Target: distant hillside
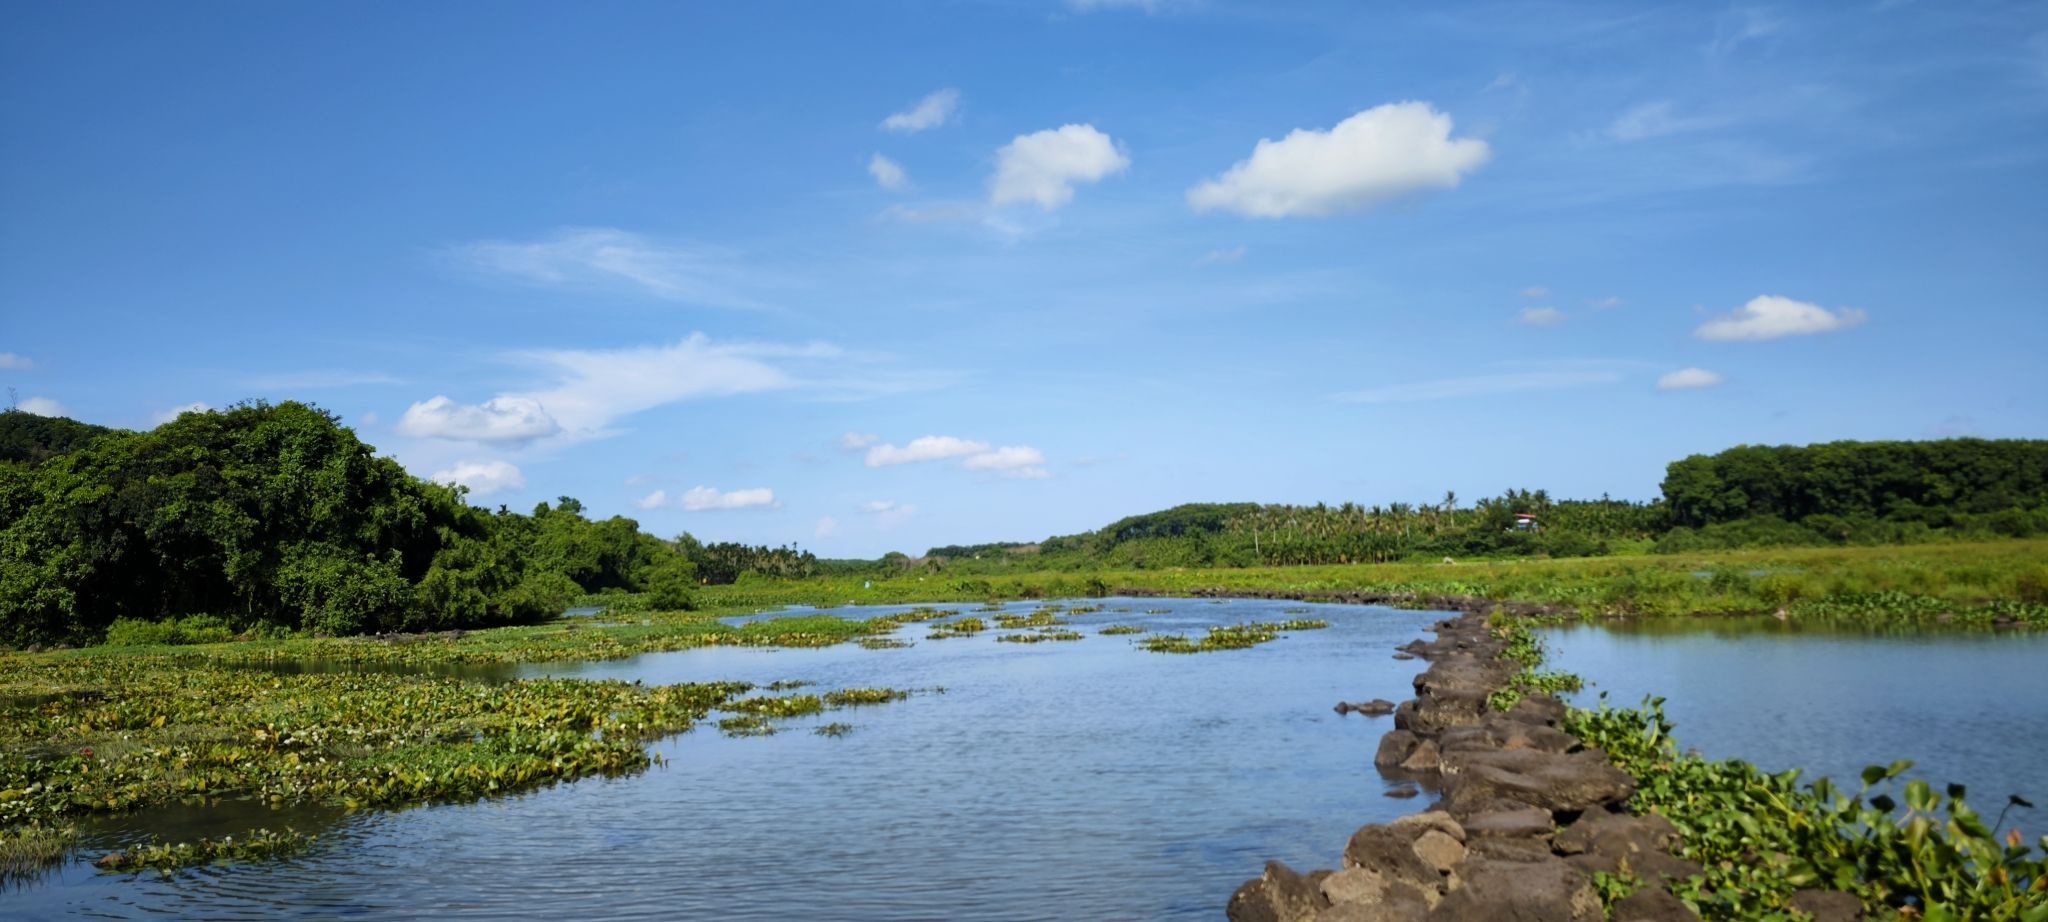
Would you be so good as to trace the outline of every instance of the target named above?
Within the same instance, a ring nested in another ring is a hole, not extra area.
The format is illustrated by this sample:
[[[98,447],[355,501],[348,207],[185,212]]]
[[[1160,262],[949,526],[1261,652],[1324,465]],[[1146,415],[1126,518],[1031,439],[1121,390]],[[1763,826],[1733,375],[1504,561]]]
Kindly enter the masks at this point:
[[[0,461],[35,464],[56,456],[70,453],[86,446],[99,437],[116,430],[61,417],[42,416],[11,408],[0,412]]]

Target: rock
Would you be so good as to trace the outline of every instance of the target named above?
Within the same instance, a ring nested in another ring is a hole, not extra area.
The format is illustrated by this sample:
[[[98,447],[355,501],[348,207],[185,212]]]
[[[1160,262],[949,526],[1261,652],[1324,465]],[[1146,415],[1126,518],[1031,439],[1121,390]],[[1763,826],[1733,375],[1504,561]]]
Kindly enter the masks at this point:
[[[1449,814],[1442,811],[1432,810],[1399,818],[1387,824],[1389,828],[1404,831],[1412,830],[1418,835],[1434,830],[1445,834],[1461,843],[1466,841],[1466,833],[1461,823]]]
[[[1440,764],[1440,754],[1438,745],[1434,740],[1422,739],[1408,757],[1403,760],[1398,767],[1405,771],[1421,773],[1438,771]]]
[[[1391,788],[1383,792],[1386,797],[1398,799],[1407,799],[1416,797],[1421,793],[1419,789],[1411,784],[1406,784]]]
[[[1248,881],[1232,895],[1226,909],[1227,917],[1232,922],[1313,922],[1321,909],[1328,905],[1319,887],[1278,861],[1269,861],[1261,877]],[[1337,874],[1321,882],[1324,886]]]
[[[1704,870],[1701,865],[1660,851],[1649,851],[1636,854],[1622,854],[1591,852],[1572,856],[1566,860],[1584,873],[1591,874],[1602,871],[1618,873],[1624,870],[1636,877],[1656,887],[1667,887],[1674,882],[1703,874]]]
[[[1339,702],[1334,709],[1339,714],[1357,713],[1367,716],[1381,716],[1393,713],[1395,709],[1394,703],[1383,699],[1374,699],[1363,703]]]
[[[1410,847],[1422,861],[1442,874],[1447,874],[1450,869],[1466,857],[1467,849],[1461,841],[1439,830],[1432,829],[1424,832]]]
[[[1577,821],[1560,831],[1553,840],[1557,851],[1560,855],[1574,855],[1587,852],[1607,853],[1619,857],[1658,851],[1668,851],[1679,841],[1679,832],[1666,818],[1653,814],[1637,816],[1590,809]]]
[[[1612,905],[1609,914],[1610,922],[1698,922],[1699,916],[1669,892],[1659,887],[1643,887]]]
[[[1353,867],[1338,872],[1324,881],[1322,893],[1332,906],[1350,906],[1379,910],[1378,918],[1416,918],[1438,902],[1442,895],[1436,880],[1418,881],[1364,867]]]
[[[1438,871],[1423,860],[1413,849],[1413,844],[1424,830],[1417,827],[1396,828],[1389,826],[1368,825],[1358,830],[1347,845],[1343,856],[1346,869],[1362,868],[1397,879],[1413,882],[1420,886],[1426,883],[1433,886],[1439,878]]]
[[[1567,707],[1561,700],[1549,695],[1529,695],[1524,697],[1506,713],[1506,717],[1519,722],[1540,724],[1554,727],[1561,724],[1567,713]]]
[[[1411,756],[1422,740],[1414,732],[1404,729],[1396,729],[1385,734],[1381,737],[1374,759],[1375,766],[1379,768],[1391,768],[1398,767]]]
[[[1860,900],[1853,895],[1845,892],[1813,889],[1796,891],[1789,901],[1791,907],[1813,916],[1815,922],[1854,922],[1862,917],[1862,906]]]
[[[1413,654],[1405,652],[1395,652],[1392,657],[1396,661],[1411,661],[1418,658]]]
[[[1546,837],[1508,837],[1490,836],[1474,839],[1470,845],[1470,855],[1474,857],[1522,863],[1542,862],[1556,859]]]
[[[1469,841],[1484,837],[1528,838],[1549,836],[1555,831],[1555,824],[1550,812],[1531,807],[1521,809],[1483,813],[1468,817],[1462,824]]]
[[[1448,895],[1424,918],[1438,922],[1601,922],[1604,910],[1588,878],[1560,861],[1518,862],[1474,857],[1459,866]]]
[[[1634,779],[1613,766],[1599,750],[1583,750],[1572,753],[1553,753],[1529,749],[1467,752],[1460,758],[1456,773],[1446,773],[1446,805],[1456,814],[1468,805],[1495,798],[1518,800],[1552,812],[1575,812],[1622,802],[1634,791]]]

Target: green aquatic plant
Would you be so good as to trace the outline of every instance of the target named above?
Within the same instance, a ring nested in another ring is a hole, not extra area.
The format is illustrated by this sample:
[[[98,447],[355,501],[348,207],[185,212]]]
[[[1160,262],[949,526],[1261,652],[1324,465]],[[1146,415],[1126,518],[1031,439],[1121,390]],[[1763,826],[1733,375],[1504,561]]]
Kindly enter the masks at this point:
[[[122,851],[107,854],[93,863],[103,871],[126,872],[154,869],[167,874],[176,869],[198,865],[275,859],[299,853],[315,842],[318,836],[309,836],[288,828],[282,833],[261,829],[241,837],[203,838],[191,843],[157,844],[139,844]]]
[[[987,623],[978,617],[968,617],[949,622],[934,624],[926,639],[936,640],[975,635],[988,629]]]
[[[816,727],[813,732],[817,735],[835,738],[846,736],[854,730],[853,725],[845,723],[835,722]]]
[[[1581,690],[1584,685],[1582,678],[1572,673],[1560,671],[1543,671],[1525,667],[1513,676],[1504,684],[1489,694],[1488,703],[1492,709],[1504,712],[1510,710],[1524,697],[1531,694],[1546,694],[1553,695]]]
[[[30,879],[63,861],[77,841],[76,827],[33,824],[0,829],[0,887],[15,881]]]
[[[1606,751],[1615,764],[1639,780],[1629,808],[1666,817],[1681,831],[1681,856],[1702,864],[1706,874],[1674,885],[1674,892],[1705,919],[1789,918],[1789,899],[1799,888],[1818,887],[1852,892],[1873,916],[2037,922],[2048,918],[2048,835],[2029,847],[2016,828],[2001,836],[1966,803],[1964,787],[1950,784],[1941,794],[1923,780],[1906,781],[1898,798],[1877,788],[1896,783],[1912,764],[1909,760],[1864,769],[1859,791],[1851,795],[1827,779],[1801,786],[1797,770],[1770,775],[1740,760],[1713,761],[1679,750],[1659,698],[1649,698],[1637,709],[1612,709],[1603,698],[1596,709],[1573,709],[1563,727],[1589,745]]]
[[[768,691],[787,691],[809,686],[816,684],[808,680],[786,679],[771,683],[762,687]]]
[[[739,713],[757,715],[768,718],[792,718],[820,713],[824,708],[824,701],[817,695],[804,694],[789,696],[759,696],[731,701],[722,706],[723,710]]]
[[[721,719],[718,723],[720,731],[730,737],[772,736],[777,730],[765,717],[757,715],[744,715],[735,717]]]
[[[1059,641],[1077,641],[1083,639],[1085,635],[1076,631],[1054,628],[1042,628],[1032,631],[1003,634],[994,638],[999,642],[1035,644],[1035,643]]]
[[[1142,634],[1145,629],[1135,625],[1120,624],[1107,626],[1098,632],[1108,636]]]
[[[1152,652],[1184,654],[1248,648],[1277,639],[1285,628],[1281,623],[1251,622],[1234,625],[1210,627],[1202,638],[1195,640],[1182,635],[1168,634],[1149,635],[1137,642],[1140,647]],[[1326,626],[1323,622],[1313,622],[1309,629]]]
[[[1282,631],[1292,631],[1326,629],[1329,625],[1328,621],[1320,619],[1295,619],[1277,623],[1274,627]]]
[[[826,693],[823,697],[824,703],[834,708],[840,708],[852,706],[880,704],[903,700],[910,696],[910,692],[891,688],[863,688],[844,689]]]
[[[1038,609],[1027,615],[1011,613],[997,614],[993,620],[997,627],[1005,629],[1014,629],[1057,626],[1064,623],[1064,619],[1060,617],[1060,610],[1056,608]]]
[[[862,648],[871,650],[892,649],[900,649],[912,646],[912,642],[893,638],[881,637],[871,637],[858,640],[856,644]]]

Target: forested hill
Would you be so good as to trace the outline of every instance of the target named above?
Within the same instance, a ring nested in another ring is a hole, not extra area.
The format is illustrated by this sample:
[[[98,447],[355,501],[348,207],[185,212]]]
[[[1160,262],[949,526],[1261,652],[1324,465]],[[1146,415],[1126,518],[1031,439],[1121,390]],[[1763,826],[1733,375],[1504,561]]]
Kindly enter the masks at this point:
[[[210,631],[302,630],[332,634],[439,629],[513,623],[552,617],[585,592],[645,592],[660,607],[684,608],[700,580],[730,581],[747,570],[805,576],[816,559],[792,548],[761,548],[654,538],[624,516],[590,522],[574,499],[539,504],[531,514],[473,509],[459,490],[413,477],[318,408],[290,402],[185,414],[149,432],[125,432],[11,411],[0,414],[0,435],[9,453],[0,463],[0,645],[95,640],[117,621],[155,622],[199,618]]]
[[[1956,439],[1918,442],[1839,442],[1802,446],[1743,446],[1669,464],[1660,499],[1647,502],[1554,499],[1543,490],[1514,490],[1468,503],[1449,493],[1442,500],[1415,504],[1312,506],[1204,502],[1126,518],[1095,531],[1027,544],[941,547],[928,552],[925,565],[979,571],[1105,567],[1238,566],[1371,562],[1413,558],[1528,555],[1587,556],[1630,550],[1674,551],[1755,546],[1906,543],[2048,534],[2048,441]]]

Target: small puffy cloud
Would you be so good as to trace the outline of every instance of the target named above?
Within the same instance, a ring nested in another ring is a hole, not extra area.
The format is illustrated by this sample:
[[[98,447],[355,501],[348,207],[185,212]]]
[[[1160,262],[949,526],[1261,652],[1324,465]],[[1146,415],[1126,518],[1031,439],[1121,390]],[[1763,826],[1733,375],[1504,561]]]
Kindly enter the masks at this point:
[[[205,402],[195,402],[171,408],[154,415],[152,418],[155,423],[160,424],[172,421],[181,415],[188,412],[195,412],[202,413],[211,411],[213,407]]]
[[[868,165],[868,170],[879,186],[889,191],[900,191],[908,188],[909,182],[907,174],[901,165],[879,153],[874,153]]]
[[[1608,129],[1608,135],[1616,141],[1631,142],[1719,127],[1727,122],[1725,118],[1702,116],[1682,116],[1676,113],[1673,104],[1668,101],[1657,101],[1636,106],[1624,112],[1611,123]]]
[[[1544,306],[1520,309],[1516,316],[1516,322],[1526,326],[1541,327],[1551,327],[1559,325],[1566,319],[1566,315],[1561,311],[1553,307]]]
[[[947,88],[932,92],[909,109],[889,115],[880,124],[881,129],[901,133],[915,133],[944,124],[952,118],[957,111],[961,94],[957,89]]]
[[[970,456],[961,464],[964,469],[978,471],[990,471],[1008,479],[1041,479],[1051,476],[1044,466],[1046,457],[1037,449],[1027,446],[1008,446]]]
[[[1698,338],[1711,341],[1765,341],[1791,336],[1836,332],[1860,325],[1866,318],[1865,312],[1854,308],[1843,308],[1833,312],[1814,304],[1774,295],[1758,296],[1731,313],[1711,319],[1696,329],[1694,335]]]
[[[521,490],[527,485],[522,473],[516,466],[504,461],[459,461],[450,469],[437,472],[430,477],[435,482],[466,487],[473,496],[484,496],[508,490]]]
[[[1586,303],[1590,306],[1597,309],[1611,309],[1619,307],[1625,303],[1622,298],[1614,295],[1595,299],[1589,299]]]
[[[1546,286],[1540,285],[1532,285],[1522,290],[1520,293],[1523,297],[1533,299],[1541,299],[1548,298],[1552,292]]]
[[[21,400],[15,408],[21,411],[39,416],[50,417],[61,417],[68,416],[69,412],[67,408],[55,399],[38,396],[32,396]]]
[[[913,440],[900,448],[892,444],[877,444],[869,449],[865,461],[867,467],[879,467],[975,455],[989,451],[991,446],[984,442],[966,440],[951,436],[925,436]]]
[[[775,507],[777,503],[772,490],[767,488],[742,489],[727,492],[703,486],[697,486],[684,493],[681,499],[681,507],[687,511],[731,510]]]
[[[668,503],[669,496],[664,489],[658,489],[636,500],[635,505],[642,510],[650,510],[657,509]]]
[[[1656,384],[1658,390],[1682,390],[1714,387],[1724,383],[1724,377],[1718,373],[1695,367],[1690,367],[1661,375]]]
[[[35,368],[35,363],[27,357],[10,352],[0,352],[0,369],[9,370],[29,370]]]
[[[849,453],[862,451],[879,443],[880,439],[879,434],[849,431],[838,438],[838,445],[841,450]]]
[[[1424,102],[1404,102],[1378,106],[1352,115],[1327,131],[1298,129],[1279,140],[1261,139],[1250,156],[1221,175],[1189,190],[1186,200],[1198,211],[1222,209],[1253,217],[1321,216],[1362,209],[1405,194],[1433,188],[1452,188],[1491,157],[1484,140],[1451,138],[1452,119]]]
[[[1196,263],[1197,267],[1222,264],[1234,264],[1240,262],[1248,252],[1247,247],[1240,245],[1233,248],[1212,250],[1200,257]]]
[[[839,529],[839,524],[836,518],[829,516],[819,518],[814,528],[814,539],[826,539],[835,536]]]
[[[449,397],[437,395],[429,400],[413,404],[402,416],[396,427],[399,433],[406,436],[495,443],[521,444],[558,433],[562,428],[537,399],[513,395],[498,396],[480,405],[460,405]]]
[[[918,507],[890,500],[877,500],[864,503],[858,508],[862,514],[875,517],[880,527],[892,527],[916,513]]]
[[[997,151],[997,168],[990,187],[990,201],[996,205],[1030,202],[1049,212],[1068,203],[1073,197],[1075,183],[1092,183],[1129,168],[1130,162],[1111,137],[1087,124],[1070,124],[1017,137]]]

